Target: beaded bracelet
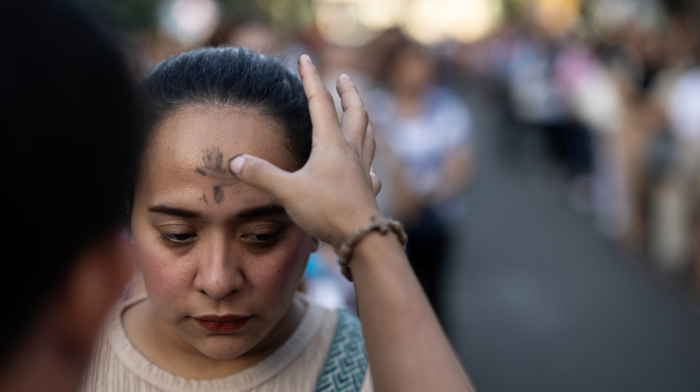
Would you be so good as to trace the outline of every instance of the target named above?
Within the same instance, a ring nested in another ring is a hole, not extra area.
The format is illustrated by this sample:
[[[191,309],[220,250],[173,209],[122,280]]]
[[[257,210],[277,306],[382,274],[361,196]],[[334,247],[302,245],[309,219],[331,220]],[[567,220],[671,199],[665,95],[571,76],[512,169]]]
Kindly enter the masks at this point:
[[[385,218],[380,215],[376,215],[371,218],[370,223],[355,230],[350,234],[348,239],[340,246],[338,262],[341,268],[341,272],[351,283],[353,280],[349,265],[349,262],[353,252],[354,248],[365,235],[373,231],[379,231],[383,236],[390,231],[395,233],[401,245],[405,246],[408,238],[400,222],[389,218]]]

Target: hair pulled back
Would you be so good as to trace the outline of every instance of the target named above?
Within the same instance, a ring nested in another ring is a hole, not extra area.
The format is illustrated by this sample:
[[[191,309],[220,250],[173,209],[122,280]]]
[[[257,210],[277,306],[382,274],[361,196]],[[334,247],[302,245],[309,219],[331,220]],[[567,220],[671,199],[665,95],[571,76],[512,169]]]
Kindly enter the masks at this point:
[[[301,167],[310,156],[312,127],[307,100],[300,77],[277,60],[246,48],[219,47],[193,50],[164,60],[140,81],[148,102],[148,120],[149,126],[143,142],[144,149],[148,143],[157,125],[175,112],[189,106],[201,106],[217,108],[232,107],[257,110],[261,114],[270,116],[283,126],[289,149]]]

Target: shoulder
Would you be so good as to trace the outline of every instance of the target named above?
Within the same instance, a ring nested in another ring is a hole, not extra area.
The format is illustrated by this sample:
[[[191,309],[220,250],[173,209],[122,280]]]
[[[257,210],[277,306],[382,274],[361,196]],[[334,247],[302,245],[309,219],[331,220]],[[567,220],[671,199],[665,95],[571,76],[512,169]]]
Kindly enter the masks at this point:
[[[117,304],[107,317],[100,336],[96,343],[89,367],[84,377],[83,384],[79,390],[84,392],[93,391],[107,392],[120,390],[121,383],[114,383],[117,373],[120,379],[139,379],[127,365],[128,360],[123,357],[133,355],[130,351],[135,351],[128,340],[121,324],[120,315],[126,307],[143,300],[143,297]]]
[[[328,351],[324,365],[316,386],[316,391],[371,391],[371,382],[369,378],[367,357],[360,323],[357,317],[344,311],[338,311],[336,327],[333,334],[333,339]]]
[[[472,131],[472,116],[468,106],[463,99],[447,88],[440,87],[436,87],[427,95],[428,111],[434,126],[430,133],[433,137],[441,139],[447,146],[455,146],[468,144]]]

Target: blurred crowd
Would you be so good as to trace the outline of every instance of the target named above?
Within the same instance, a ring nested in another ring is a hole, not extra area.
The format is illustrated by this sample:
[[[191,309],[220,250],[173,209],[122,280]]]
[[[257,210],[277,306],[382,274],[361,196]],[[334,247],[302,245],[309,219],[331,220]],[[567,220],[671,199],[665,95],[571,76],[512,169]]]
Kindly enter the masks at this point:
[[[619,242],[627,252],[649,261],[658,272],[689,282],[700,283],[700,264],[696,247],[700,227],[697,216],[700,197],[700,78],[697,18],[688,7],[684,12],[657,14],[652,22],[632,17],[624,23],[603,29],[588,20],[584,20],[564,34],[554,36],[535,25],[524,22],[507,24],[486,40],[466,50],[459,61],[474,76],[487,80],[489,90],[497,96],[510,123],[502,128],[501,148],[504,158],[517,162],[535,149],[544,163],[539,173],[560,188],[574,211],[592,215],[600,232]]]

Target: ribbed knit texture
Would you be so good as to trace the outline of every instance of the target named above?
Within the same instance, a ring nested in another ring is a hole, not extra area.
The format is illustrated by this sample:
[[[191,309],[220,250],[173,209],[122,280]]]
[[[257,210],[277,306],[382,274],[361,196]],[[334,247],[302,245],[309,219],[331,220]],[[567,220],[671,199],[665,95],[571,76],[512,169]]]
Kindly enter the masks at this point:
[[[338,313],[322,307],[300,293],[297,297],[306,303],[305,312],[299,325],[287,341],[269,356],[255,365],[240,372],[224,378],[208,380],[195,380],[179,377],[156,366],[136,349],[126,335],[121,318],[123,311],[130,306],[144,300],[145,297],[126,302],[117,308],[107,320],[103,335],[100,339],[81,390],[87,392],[182,392],[186,391],[217,392],[222,391],[233,392],[314,391],[318,378],[326,359],[334,334],[338,319]],[[372,392],[371,377],[368,369],[361,392]]]

